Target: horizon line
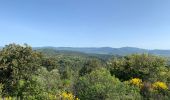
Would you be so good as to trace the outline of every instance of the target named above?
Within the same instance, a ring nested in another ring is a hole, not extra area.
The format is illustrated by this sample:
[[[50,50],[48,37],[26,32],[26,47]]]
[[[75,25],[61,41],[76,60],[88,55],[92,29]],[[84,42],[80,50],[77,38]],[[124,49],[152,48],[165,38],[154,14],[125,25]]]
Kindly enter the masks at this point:
[[[78,46],[77,47],[75,46],[35,46],[27,45],[30,46],[33,48],[97,48],[95,49],[104,48],[110,48],[115,49],[128,48],[142,49],[145,50],[166,50],[164,51],[169,50],[170,50],[170,49],[151,49],[138,47],[133,46],[135,47],[131,46],[126,46],[118,47],[104,46],[88,46],[90,47],[84,46],[80,46],[82,47]],[[2,48],[6,46],[7,45],[3,46],[0,46],[0,48]],[[21,45],[21,46],[25,44],[19,44],[17,45]],[[12,43],[11,42],[11,44],[12,44]]]

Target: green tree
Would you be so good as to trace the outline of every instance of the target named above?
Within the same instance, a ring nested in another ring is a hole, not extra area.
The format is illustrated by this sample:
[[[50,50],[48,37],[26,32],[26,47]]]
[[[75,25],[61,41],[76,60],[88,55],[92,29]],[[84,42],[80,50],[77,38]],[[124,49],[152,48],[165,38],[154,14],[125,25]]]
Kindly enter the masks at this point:
[[[43,58],[42,62],[42,66],[46,67],[48,71],[50,71],[54,69],[57,69],[59,65],[57,63],[57,59],[54,57],[45,57],[47,58]]]
[[[89,59],[91,60],[87,60],[87,61],[84,65],[79,72],[79,75],[82,76],[83,76],[90,73],[91,72],[97,69],[102,67],[102,65],[100,61],[96,59]]]
[[[136,99],[140,100],[141,97],[140,96],[139,89],[134,87],[130,87],[130,86],[123,83],[119,81],[120,80],[112,76],[111,75],[106,69],[102,68],[91,72],[90,74],[86,74],[86,75],[81,77],[75,85],[75,94],[82,100],[111,100],[132,99]]]
[[[127,56],[126,56],[120,59],[113,59],[110,64],[110,68],[111,74],[116,76],[117,77],[122,81],[128,80],[132,78],[140,78],[145,81],[149,80],[151,81],[160,80],[164,79],[164,74],[165,76],[168,71],[166,65],[166,60],[164,58],[147,54],[135,54]]]
[[[31,79],[26,81],[22,80],[19,81],[18,90],[17,89],[18,95],[19,96],[17,96],[19,100],[47,100],[48,98],[48,93],[45,88],[43,84],[45,83],[41,83],[38,79],[37,81],[37,77],[33,76],[32,77]]]
[[[42,88],[43,86],[44,88],[47,93],[56,94],[59,92],[59,88],[61,88],[61,84],[60,75],[57,69],[54,69],[50,71],[49,72],[46,68],[42,68],[38,70],[38,74],[39,75],[35,76],[36,80],[40,85],[41,83]]]
[[[42,56],[41,54],[36,52],[37,51],[33,51],[31,47],[27,45],[19,46],[21,45],[12,44],[8,44],[10,45],[6,45],[0,52],[0,79],[2,84],[3,82],[4,86],[3,93],[7,95],[13,95],[18,96],[18,92],[16,91],[21,80],[28,82],[27,81],[31,80],[31,76],[35,74],[36,74],[37,70],[41,67],[41,60]]]

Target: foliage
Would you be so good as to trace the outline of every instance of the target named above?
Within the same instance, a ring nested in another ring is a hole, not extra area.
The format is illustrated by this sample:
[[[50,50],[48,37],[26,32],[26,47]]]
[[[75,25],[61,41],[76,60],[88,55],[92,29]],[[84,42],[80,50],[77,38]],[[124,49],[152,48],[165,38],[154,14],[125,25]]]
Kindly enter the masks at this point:
[[[39,75],[35,76],[34,77],[38,83],[42,85],[43,88],[44,86],[44,89],[47,93],[56,94],[59,92],[59,88],[61,87],[61,81],[59,73],[57,69],[53,69],[53,70],[49,72],[46,68],[42,68],[38,70],[38,74]]]
[[[50,71],[54,69],[57,69],[58,67],[57,61],[56,58],[52,57],[45,57],[47,58],[43,58],[42,62],[42,66],[46,67],[48,71]]]
[[[79,100],[79,98],[75,97],[72,93],[64,92],[62,93],[61,94],[61,99],[64,100]]]
[[[3,90],[2,92],[3,88],[3,84],[0,83],[0,95],[1,97]]]
[[[164,58],[147,54],[135,54],[127,56],[126,56],[120,59],[115,59],[111,60],[110,67],[111,74],[116,76],[117,77],[122,81],[125,81],[130,79],[134,77],[137,77],[145,81],[151,81],[162,80],[166,81],[168,79],[165,79],[165,75],[168,73],[166,65],[166,60]]]
[[[15,91],[18,86],[19,80],[23,80],[25,81],[30,80],[31,76],[35,74],[36,74],[37,70],[40,68],[41,64],[41,59],[42,55],[39,53],[32,50],[32,48],[27,45],[22,46],[14,44],[9,44],[11,45],[6,45],[0,52],[0,79],[3,84],[4,84],[4,88],[3,91],[4,95],[18,95],[16,91]]]
[[[167,87],[166,83],[158,81],[158,82],[153,83],[153,85],[152,85],[154,89],[159,90],[168,90],[168,85]]]
[[[74,100],[137,100],[143,99],[146,100],[169,100],[170,96],[170,92],[169,88],[170,84],[170,66],[166,61],[166,59],[161,57],[147,54],[135,54],[122,57],[120,56],[113,56],[112,60],[110,55],[105,57],[105,55],[100,55],[79,53],[63,51],[58,52],[54,50],[37,50],[42,52],[40,53],[32,49],[30,46],[26,45],[8,44],[0,52],[0,94],[1,98],[9,100]]]
[[[142,80],[138,78],[134,78],[130,80],[130,84],[132,84],[140,88],[143,86],[142,81]]]
[[[82,76],[83,76],[90,73],[95,70],[101,67],[102,64],[101,64],[100,60],[95,59],[91,59],[87,61],[79,72],[79,75]]]
[[[22,87],[22,90],[20,95],[18,96],[22,99],[27,100],[43,100],[47,99],[48,95],[47,96],[47,92],[45,92],[45,90],[43,86],[38,82],[37,81],[34,77],[31,81],[25,83],[24,87]]]
[[[82,100],[105,100],[119,99],[133,98],[134,99],[140,98],[140,95],[138,89],[134,88],[131,87],[120,82],[119,79],[116,78],[110,75],[110,74],[106,69],[102,68],[103,69],[100,69],[93,71],[89,74],[85,75],[86,76],[81,77],[75,85],[75,91],[78,97]],[[126,94],[130,94],[130,96],[128,95]]]

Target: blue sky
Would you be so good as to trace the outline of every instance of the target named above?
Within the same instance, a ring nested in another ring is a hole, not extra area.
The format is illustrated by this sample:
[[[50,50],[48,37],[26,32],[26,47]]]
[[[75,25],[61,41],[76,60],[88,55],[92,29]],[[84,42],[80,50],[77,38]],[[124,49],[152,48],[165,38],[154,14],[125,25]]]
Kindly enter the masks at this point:
[[[13,43],[13,42],[21,44],[26,43],[32,46],[53,46],[86,47],[126,47],[124,46],[136,47],[152,49],[170,49],[170,0],[0,0],[0,45],[3,46],[6,44]]]

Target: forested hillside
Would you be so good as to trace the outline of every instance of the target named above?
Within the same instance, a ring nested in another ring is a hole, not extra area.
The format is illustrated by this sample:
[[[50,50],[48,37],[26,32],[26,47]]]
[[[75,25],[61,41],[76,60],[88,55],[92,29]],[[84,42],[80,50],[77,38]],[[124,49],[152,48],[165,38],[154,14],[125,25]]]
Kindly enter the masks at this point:
[[[170,100],[170,67],[167,58],[162,57],[141,52],[129,55],[122,56],[114,55],[113,54],[109,55],[113,49],[105,48],[103,49],[108,49],[111,51],[108,53],[90,53],[78,51],[70,50],[56,50],[56,48],[33,48],[27,45],[9,44],[2,48],[0,52],[0,95],[2,99],[9,100]],[[126,48],[122,48],[128,51],[136,51],[136,49]],[[160,52],[159,50],[154,52]]]
[[[140,54],[145,53],[152,54],[160,56],[170,57],[170,50],[161,50],[157,49],[153,50],[144,49],[131,47],[113,48],[109,47],[93,48],[87,48],[83,47],[85,48],[68,47],[34,47],[36,48],[32,48],[36,50],[42,50],[40,49],[44,50],[48,49],[59,52],[76,52],[90,54],[97,54],[112,55],[117,55],[124,56],[136,53]]]

